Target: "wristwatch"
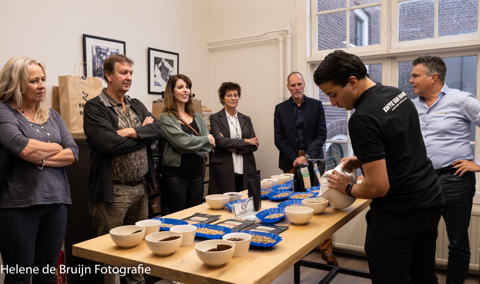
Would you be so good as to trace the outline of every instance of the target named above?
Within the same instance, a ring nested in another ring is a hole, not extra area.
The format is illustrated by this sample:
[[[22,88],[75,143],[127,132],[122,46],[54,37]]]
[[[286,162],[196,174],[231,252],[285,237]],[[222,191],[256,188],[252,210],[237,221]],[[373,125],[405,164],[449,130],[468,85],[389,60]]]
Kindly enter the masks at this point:
[[[306,154],[304,156],[307,161],[307,163],[310,158],[310,156]]]
[[[345,190],[345,193],[350,196],[353,197],[354,197],[351,193],[354,183],[349,183],[351,184],[348,184]]]

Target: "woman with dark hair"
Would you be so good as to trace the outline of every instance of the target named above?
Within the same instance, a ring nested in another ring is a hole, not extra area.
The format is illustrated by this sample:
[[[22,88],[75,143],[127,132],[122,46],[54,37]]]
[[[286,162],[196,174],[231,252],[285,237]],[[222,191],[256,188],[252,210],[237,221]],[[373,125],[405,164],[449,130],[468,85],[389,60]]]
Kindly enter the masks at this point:
[[[162,159],[162,191],[169,214],[203,203],[204,194],[203,167],[205,155],[210,152],[215,144],[215,139],[209,132],[206,124],[202,117],[202,115],[194,111],[193,106],[191,89],[192,85],[191,81],[186,75],[178,74],[170,77],[167,83],[164,98],[164,108],[160,118],[163,134],[164,149]]]
[[[78,148],[59,114],[55,111],[48,108],[46,100],[46,83],[45,66],[41,61],[19,56],[10,59],[0,72],[0,148],[1,152],[0,173],[0,251],[4,267],[21,267],[26,272],[6,273],[4,283],[31,283],[55,283],[56,276],[46,267],[55,267],[64,240],[67,220],[67,209],[71,202],[69,183],[64,167],[75,163],[78,159]]]
[[[210,167],[209,194],[222,193],[233,191],[241,191],[247,189],[247,182],[246,173],[256,171],[256,165],[253,153],[259,148],[259,141],[255,134],[250,117],[238,112],[237,108],[241,94],[241,88],[239,84],[231,82],[223,82],[218,91],[220,102],[224,105],[224,109],[210,116],[211,132],[215,138],[216,144],[210,162]]]

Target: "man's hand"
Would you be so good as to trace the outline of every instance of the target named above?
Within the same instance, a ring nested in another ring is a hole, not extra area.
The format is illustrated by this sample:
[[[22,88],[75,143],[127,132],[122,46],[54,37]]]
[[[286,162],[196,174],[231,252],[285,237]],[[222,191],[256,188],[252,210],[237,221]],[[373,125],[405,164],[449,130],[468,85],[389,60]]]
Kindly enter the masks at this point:
[[[343,167],[341,168],[345,169],[346,172],[350,173],[359,168],[360,166],[358,159],[356,156],[353,156],[349,157],[345,157],[341,159],[341,163],[343,163]]]
[[[142,126],[143,126],[153,123],[153,121],[154,121],[152,117],[148,116],[148,118],[147,116],[142,124]]]
[[[354,182],[353,177],[348,175],[344,175],[335,170],[331,173],[333,174],[328,174],[328,180],[327,178],[329,188],[334,189],[340,192],[341,193],[346,194],[345,190],[348,184]]]
[[[134,138],[139,138],[139,137],[136,132],[133,128],[127,128],[123,129],[117,130],[118,135],[119,135],[123,137]]]
[[[298,165],[304,164],[308,164],[307,159],[303,156],[299,156],[301,157],[298,157],[294,160],[293,165],[294,167]]]
[[[459,175],[460,177],[464,174],[469,171],[474,172],[479,172],[480,170],[480,166],[475,163],[475,162],[467,160],[458,160],[452,163],[453,168],[457,169],[457,171],[453,174],[455,175]]]

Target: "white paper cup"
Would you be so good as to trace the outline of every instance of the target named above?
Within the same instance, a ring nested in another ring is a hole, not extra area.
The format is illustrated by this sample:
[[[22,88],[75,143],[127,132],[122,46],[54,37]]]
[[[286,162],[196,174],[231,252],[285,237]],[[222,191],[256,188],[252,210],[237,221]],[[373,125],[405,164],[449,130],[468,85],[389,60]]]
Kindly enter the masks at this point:
[[[135,225],[144,227],[145,229],[145,233],[144,240],[146,236],[152,233],[159,232],[161,221],[159,220],[155,220],[151,219],[153,220],[142,220],[135,223]]]
[[[194,241],[196,233],[197,227],[193,225],[177,225],[179,226],[174,226],[170,228],[170,231],[177,232],[183,234],[183,238],[181,246],[183,247],[192,245]]]
[[[235,243],[235,251],[233,255],[235,257],[240,257],[245,255],[248,253],[252,236],[250,234],[244,233],[230,233],[223,236],[222,239],[227,241],[231,241]],[[229,240],[233,238],[242,239],[244,240],[240,241]]]

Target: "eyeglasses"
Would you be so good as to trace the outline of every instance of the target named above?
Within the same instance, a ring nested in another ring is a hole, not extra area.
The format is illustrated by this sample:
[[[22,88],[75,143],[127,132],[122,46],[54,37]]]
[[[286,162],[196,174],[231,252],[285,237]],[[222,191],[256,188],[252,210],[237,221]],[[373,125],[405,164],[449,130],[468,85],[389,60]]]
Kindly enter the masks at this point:
[[[239,98],[239,95],[237,94],[231,95],[233,94],[227,94],[229,95],[225,95],[225,97],[230,98],[232,98],[232,96],[235,98]]]

